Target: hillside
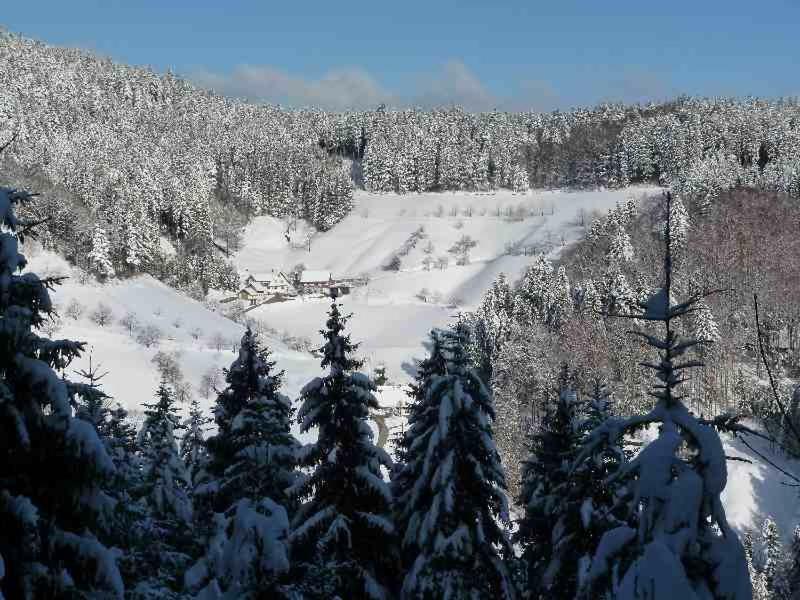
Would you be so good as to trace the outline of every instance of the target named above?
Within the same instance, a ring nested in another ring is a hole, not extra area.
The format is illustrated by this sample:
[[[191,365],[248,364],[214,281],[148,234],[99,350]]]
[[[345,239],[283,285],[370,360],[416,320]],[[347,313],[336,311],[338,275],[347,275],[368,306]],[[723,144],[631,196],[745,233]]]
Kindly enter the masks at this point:
[[[332,229],[312,237],[311,250],[291,248],[283,236],[287,225],[271,217],[257,217],[245,230],[242,250],[232,258],[241,274],[291,268],[300,262],[310,269],[325,269],[340,277],[366,275],[369,282],[341,299],[347,311],[355,313],[351,323],[354,339],[362,342],[361,352],[372,366],[383,362],[391,379],[401,382],[407,381],[415,358],[422,357],[422,344],[431,328],[452,323],[459,312],[474,309],[501,271],[515,282],[533,257],[507,254],[507,245],[529,246],[532,254],[542,252],[554,259],[563,248],[583,236],[580,214],[588,224],[591,213],[601,214],[627,199],[639,197],[654,188],[635,188],[590,192],[545,192],[478,194],[458,193],[398,195],[357,192],[354,211]],[[273,328],[315,340],[328,306],[328,300],[310,298],[262,306],[246,314]],[[469,264],[457,265],[448,250],[464,234],[478,243],[469,253]],[[401,258],[398,271],[382,268],[421,227],[424,236]],[[434,265],[427,271],[424,264],[426,244],[433,244],[433,258],[447,257],[449,263],[443,270]],[[508,209],[516,211],[522,206],[527,213],[517,221],[504,215]],[[302,246],[305,231],[291,232],[292,242]]]
[[[559,242],[549,253],[553,259],[559,254],[561,234],[569,245],[584,235],[575,217],[582,211],[602,213],[629,197],[647,193],[648,187],[608,192],[543,192],[515,195],[434,194],[406,197],[401,208],[395,195],[358,193],[356,210],[335,228],[312,239],[311,251],[290,248],[284,239],[285,223],[270,217],[258,217],[246,230],[243,249],[233,258],[243,272],[288,267],[303,261],[309,268],[329,269],[338,274],[368,274],[370,284],[341,299],[345,310],[355,313],[349,324],[353,340],[362,343],[359,354],[367,358],[367,370],[383,363],[392,384],[379,393],[380,404],[389,409],[405,403],[404,384],[411,379],[415,360],[425,356],[424,342],[430,328],[452,323],[458,311],[472,310],[501,270],[516,279],[532,257],[504,255],[505,243],[521,240],[544,247],[547,233]],[[157,351],[176,352],[186,381],[197,391],[204,373],[214,367],[227,367],[234,358],[232,350],[244,327],[146,275],[102,284],[90,280],[82,284],[80,272],[52,253],[33,250],[30,268],[41,274],[72,275],[54,292],[64,323],[56,336],[86,340],[94,362],[109,374],[103,379],[104,389],[139,418],[142,401],[149,401],[158,384],[158,373],[152,360]],[[726,453],[752,462],[729,462],[729,483],[723,497],[731,524],[743,531],[757,529],[765,516],[773,516],[787,540],[798,517],[794,505],[795,489],[783,485],[779,475],[739,442],[725,438]],[[263,306],[246,314],[279,331],[317,343],[330,301],[322,297]],[[302,386],[319,373],[318,359],[307,352],[290,350],[278,335],[266,335],[279,367],[286,370],[285,392],[294,399]],[[480,241],[471,254],[470,265],[427,271],[422,267],[422,245],[428,241],[445,250],[462,233]],[[158,346],[146,349],[118,321],[128,312],[136,313],[141,324],[156,324],[164,334]],[[400,271],[383,271],[382,265],[420,225],[428,236],[403,258]],[[520,203],[555,213],[516,221],[491,215],[499,207],[516,206]],[[113,323],[100,328],[88,315],[102,301],[113,310]],[[756,442],[755,447],[783,467],[797,470],[800,463],[774,455],[768,444]],[[74,298],[87,309],[77,321],[64,315],[66,307]],[[424,302],[415,296],[422,287],[439,293],[442,302]],[[392,434],[404,426],[401,418],[390,416],[381,420]],[[447,216],[453,205],[461,211],[473,205],[474,217]],[[463,300],[459,307],[447,306],[444,300],[458,293]],[[200,397],[202,407],[208,411],[215,397]],[[88,366],[88,354],[73,365],[74,370]],[[224,339],[222,350],[215,349],[215,337]],[[441,204],[445,210],[442,218],[433,215]],[[294,241],[303,237],[302,225],[294,235]],[[202,331],[196,340],[191,333],[196,327]],[[379,437],[377,419],[370,424]],[[462,220],[460,230],[452,226]]]

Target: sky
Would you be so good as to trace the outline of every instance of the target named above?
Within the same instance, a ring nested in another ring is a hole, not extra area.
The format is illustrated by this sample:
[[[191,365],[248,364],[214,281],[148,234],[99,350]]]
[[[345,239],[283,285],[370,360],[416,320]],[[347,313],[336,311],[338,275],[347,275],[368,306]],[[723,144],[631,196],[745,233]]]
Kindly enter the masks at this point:
[[[325,2],[314,0],[126,0],[29,0],[4,3],[0,23],[12,31],[56,45],[84,48],[119,61],[177,72],[196,83],[225,94],[293,107],[314,106],[336,110],[373,108],[382,103],[392,107],[460,105],[469,110],[553,110],[613,101],[635,102],[664,99],[678,95],[779,97],[800,95],[800,0],[671,0],[663,3],[643,0],[426,0]]]

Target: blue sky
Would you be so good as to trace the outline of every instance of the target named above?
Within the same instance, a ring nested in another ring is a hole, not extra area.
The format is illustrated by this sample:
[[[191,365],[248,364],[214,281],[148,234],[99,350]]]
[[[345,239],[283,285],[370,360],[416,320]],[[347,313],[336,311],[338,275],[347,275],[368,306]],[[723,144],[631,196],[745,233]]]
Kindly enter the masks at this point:
[[[783,96],[800,94],[800,0],[707,0],[654,2],[645,0],[562,0],[543,2],[532,0],[419,0],[356,2],[222,0],[9,1],[0,14],[0,22],[9,29],[53,44],[84,47],[124,62],[173,70],[224,93],[296,106],[317,104],[327,108],[367,108],[383,102],[394,106],[460,104],[469,109],[553,109],[613,100],[635,101],[668,97],[678,94]]]

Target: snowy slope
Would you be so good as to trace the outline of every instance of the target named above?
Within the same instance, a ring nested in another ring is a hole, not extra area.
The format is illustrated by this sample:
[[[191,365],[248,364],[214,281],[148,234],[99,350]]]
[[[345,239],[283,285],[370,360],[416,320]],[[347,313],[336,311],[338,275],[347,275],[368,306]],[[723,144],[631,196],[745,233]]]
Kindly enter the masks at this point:
[[[458,312],[475,306],[501,271],[515,281],[533,257],[505,255],[507,244],[521,242],[555,257],[564,245],[578,239],[583,233],[579,216],[583,212],[586,223],[593,212],[605,212],[619,202],[651,192],[654,188],[629,188],[620,190],[582,192],[534,191],[522,195],[503,190],[494,194],[463,193],[390,194],[356,193],[354,211],[331,230],[313,237],[310,251],[300,248],[307,232],[301,228],[290,232],[291,244],[284,237],[288,225],[272,217],[257,217],[246,230],[243,249],[233,258],[241,273],[288,269],[301,262],[308,269],[328,269],[336,276],[369,275],[369,284],[342,298],[345,310],[355,313],[350,325],[354,340],[362,342],[361,352],[371,364],[385,363],[389,377],[397,381],[408,381],[411,359],[423,357],[423,343],[430,328],[451,323]],[[299,300],[256,308],[249,315],[279,330],[314,339],[324,320],[327,301]],[[468,265],[456,266],[454,257],[446,251],[464,234],[477,241]],[[421,226],[426,236],[401,259],[400,271],[386,271],[381,268]],[[448,268],[425,270],[423,248],[430,242],[434,247],[433,257],[448,256]],[[508,219],[506,210],[524,208],[527,216],[521,220]],[[427,303],[416,297],[423,289],[429,291]]]
[[[204,373],[211,367],[228,367],[234,359],[233,344],[242,337],[242,326],[208,309],[204,305],[181,294],[149,276],[144,276],[102,284],[92,281],[81,283],[80,274],[59,257],[27,245],[22,251],[29,257],[29,269],[41,276],[53,275],[70,277],[51,294],[64,323],[53,337],[74,339],[87,342],[86,353],[69,367],[66,374],[77,381],[74,371],[87,367],[90,353],[94,363],[109,374],[101,381],[105,391],[129,410],[134,419],[140,414],[142,401],[151,401],[158,385],[158,373],[151,359],[159,350],[178,353],[185,380],[193,387],[204,408],[209,409],[214,397],[204,398],[196,390]],[[288,349],[280,340],[267,338],[266,342],[273,350],[280,367],[287,370],[285,392],[293,397],[308,380],[319,373],[318,360],[307,353],[301,353]],[[164,333],[159,345],[148,348],[139,343],[119,321],[127,312],[134,312],[142,325],[155,325]],[[112,309],[113,315],[110,324],[100,327],[89,316],[101,301]],[[76,320],[65,315],[67,305],[76,300],[85,307],[83,315]],[[218,336],[225,340],[224,348],[218,351],[213,341]],[[196,340],[192,333],[198,327],[201,333]]]
[[[359,354],[368,359],[367,369],[382,361],[395,384],[381,388],[377,396],[386,416],[370,423],[377,436],[388,433],[389,439],[403,427],[402,419],[390,410],[405,402],[404,383],[410,380],[414,358],[424,357],[423,343],[429,328],[450,322],[459,309],[414,298],[422,286],[446,296],[460,294],[466,308],[475,303],[501,270],[514,277],[521,273],[531,257],[502,256],[506,242],[526,238],[529,243],[542,243],[550,229],[558,253],[562,232],[567,243],[582,233],[574,223],[577,211],[605,210],[641,190],[577,193],[549,192],[518,196],[507,193],[494,196],[463,194],[412,195],[406,196],[358,194],[356,211],[337,227],[313,240],[311,252],[289,249],[283,236],[286,225],[268,217],[257,218],[246,232],[246,246],[235,258],[242,270],[263,271],[272,268],[286,268],[302,261],[310,268],[331,268],[335,274],[369,273],[370,285],[343,299],[345,310],[355,312],[349,326],[353,341],[362,342]],[[28,245],[22,250],[29,258],[29,269],[41,275],[70,275],[53,294],[64,321],[56,336],[87,341],[95,362],[110,373],[103,381],[105,390],[136,415],[143,401],[151,400],[158,384],[156,368],[151,361],[157,350],[178,351],[185,378],[195,389],[209,366],[227,367],[234,358],[231,345],[242,336],[242,327],[147,276],[103,284],[85,281],[61,258]],[[723,498],[730,523],[741,530],[758,527],[766,515],[774,517],[786,537],[798,521],[796,489],[781,484],[786,479],[737,441],[724,440],[727,455],[750,459],[752,463],[728,462],[729,478]],[[415,248],[404,258],[400,272],[385,272],[379,267],[421,224],[440,254],[463,232],[479,240],[470,265],[428,272],[421,269],[421,247]],[[279,331],[309,337],[316,345],[329,303],[321,298],[264,306],[250,313]],[[320,372],[318,360],[307,353],[292,351],[277,338],[266,338],[280,367],[287,370],[284,391],[294,399],[303,385]],[[477,213],[486,205],[490,213],[499,204],[517,204],[521,200],[549,208],[552,200],[556,213],[515,222]],[[118,321],[128,310],[136,313],[141,323],[157,325],[165,334],[158,348],[143,348]],[[425,215],[438,207],[475,205],[473,218]],[[113,323],[100,328],[88,316],[101,300],[114,310]],[[85,306],[86,311],[77,321],[64,316],[64,310],[73,298]],[[769,454],[776,463],[798,474],[800,463]],[[88,364],[88,353],[68,369],[68,375]],[[211,341],[218,334],[227,341],[225,348],[218,352]],[[760,452],[772,452],[768,445],[753,440]],[[197,340],[190,333],[195,327],[203,331]],[[199,400],[208,409],[214,397]],[[460,230],[452,227],[460,218],[465,223]]]

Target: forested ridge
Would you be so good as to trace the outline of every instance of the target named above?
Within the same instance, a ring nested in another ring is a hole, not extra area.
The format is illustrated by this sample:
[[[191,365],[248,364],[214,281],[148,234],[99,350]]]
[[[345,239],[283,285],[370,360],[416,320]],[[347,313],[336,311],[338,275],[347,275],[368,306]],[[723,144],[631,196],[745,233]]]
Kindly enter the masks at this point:
[[[111,267],[120,275],[148,271],[179,287],[233,287],[237,276],[225,262],[225,252],[235,248],[240,226],[256,213],[306,219],[321,231],[330,228],[351,210],[354,186],[373,191],[486,190],[497,188],[623,186],[634,182],[653,181],[672,186],[677,193],[710,202],[722,191],[741,184],[800,195],[800,107],[793,101],[681,98],[663,104],[611,105],[553,113],[468,113],[457,108],[393,110],[380,107],[373,111],[341,113],[287,109],[232,100],[198,88],[174,74],[127,66],[78,50],[54,47],[5,32],[0,37],[0,142],[8,145],[3,155],[6,177],[48,194],[36,209],[39,217],[47,216],[47,241],[76,262],[84,264],[94,244],[106,245]],[[177,257],[167,256],[158,238],[169,238],[179,249]]]

